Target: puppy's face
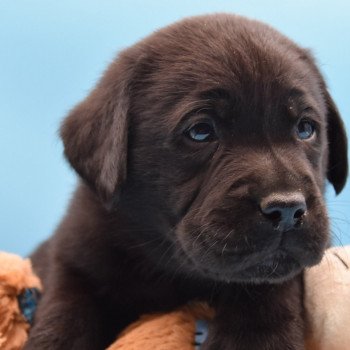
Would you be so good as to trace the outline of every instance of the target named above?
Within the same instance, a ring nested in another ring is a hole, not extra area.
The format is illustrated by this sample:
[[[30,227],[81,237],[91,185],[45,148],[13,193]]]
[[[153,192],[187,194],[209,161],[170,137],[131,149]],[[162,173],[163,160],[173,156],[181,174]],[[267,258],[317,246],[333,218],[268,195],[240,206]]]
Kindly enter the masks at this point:
[[[338,193],[344,185],[347,172],[346,139],[340,118],[321,77],[308,53],[265,25],[234,16],[219,15],[189,19],[156,33],[127,51],[112,65],[91,95],[70,114],[62,129],[68,159],[87,182],[104,200],[110,202],[119,197],[117,205],[129,208],[143,224],[171,243],[169,252],[176,268],[213,279],[227,281],[274,282],[286,279],[319,261],[328,242],[328,221],[323,196],[326,177],[332,182]]]

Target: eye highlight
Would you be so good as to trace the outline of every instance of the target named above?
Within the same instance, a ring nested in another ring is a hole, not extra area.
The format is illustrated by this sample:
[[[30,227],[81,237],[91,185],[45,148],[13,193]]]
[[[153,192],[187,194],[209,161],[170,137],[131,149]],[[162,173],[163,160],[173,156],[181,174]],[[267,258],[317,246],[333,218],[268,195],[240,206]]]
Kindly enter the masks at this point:
[[[302,118],[298,123],[297,125],[296,132],[298,138],[302,140],[306,140],[311,139],[314,135],[316,130],[315,125],[313,121],[307,118]]]
[[[216,140],[217,138],[214,127],[212,123],[207,121],[199,122],[190,127],[185,133],[186,136],[191,140],[195,142],[210,142]]]

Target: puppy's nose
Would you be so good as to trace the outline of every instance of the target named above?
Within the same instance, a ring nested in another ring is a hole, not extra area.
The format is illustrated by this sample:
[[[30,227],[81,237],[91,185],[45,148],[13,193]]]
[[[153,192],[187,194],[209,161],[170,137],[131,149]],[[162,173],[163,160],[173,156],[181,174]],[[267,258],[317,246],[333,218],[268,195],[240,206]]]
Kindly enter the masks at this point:
[[[297,226],[302,221],[303,217],[306,212],[307,208],[304,196],[300,193],[274,193],[264,198],[261,202],[260,207],[263,214],[271,221],[276,225],[278,230],[285,231]]]

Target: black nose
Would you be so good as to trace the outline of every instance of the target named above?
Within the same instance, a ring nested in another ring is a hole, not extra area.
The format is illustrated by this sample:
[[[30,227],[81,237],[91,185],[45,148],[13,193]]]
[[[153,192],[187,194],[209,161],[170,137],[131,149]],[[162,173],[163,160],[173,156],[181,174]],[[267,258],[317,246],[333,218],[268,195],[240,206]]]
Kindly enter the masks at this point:
[[[306,212],[307,208],[304,196],[300,193],[274,193],[264,198],[261,202],[260,207],[262,212],[268,219],[274,223],[279,230],[284,231],[295,227],[301,223]]]

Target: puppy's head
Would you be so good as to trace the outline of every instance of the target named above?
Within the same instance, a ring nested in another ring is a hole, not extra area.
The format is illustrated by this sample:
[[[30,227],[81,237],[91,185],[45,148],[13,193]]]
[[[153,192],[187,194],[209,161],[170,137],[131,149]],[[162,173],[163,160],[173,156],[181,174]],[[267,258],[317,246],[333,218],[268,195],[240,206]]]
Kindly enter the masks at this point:
[[[70,113],[61,129],[67,158],[83,179],[107,205],[127,208],[137,221],[170,243],[167,253],[175,261],[174,268],[219,280],[230,281],[271,282],[284,280],[319,261],[328,242],[328,221],[323,196],[326,178],[332,183],[338,194],[344,187],[347,175],[347,141],[342,121],[310,54],[266,25],[231,15],[215,15],[188,19],[159,31],[122,53],[106,72],[98,85],[87,98]],[[138,239],[151,239],[149,235]]]

